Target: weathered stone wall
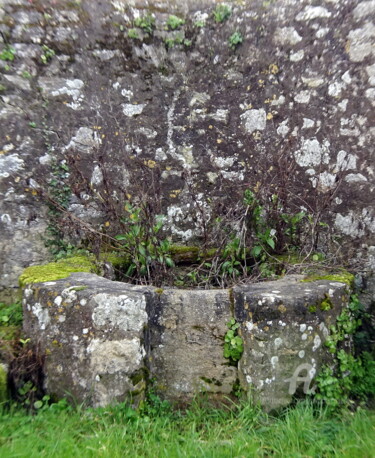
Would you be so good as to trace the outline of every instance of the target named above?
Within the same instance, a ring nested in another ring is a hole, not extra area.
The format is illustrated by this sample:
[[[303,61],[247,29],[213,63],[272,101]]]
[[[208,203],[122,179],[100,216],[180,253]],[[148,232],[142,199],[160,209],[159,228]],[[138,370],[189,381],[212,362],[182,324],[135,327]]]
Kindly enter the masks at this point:
[[[48,257],[43,238],[49,219],[46,202],[57,186],[63,193],[60,202],[71,215],[108,231],[115,227],[123,201],[130,195],[140,198],[147,193],[154,195],[161,212],[167,215],[169,231],[175,240],[185,242],[202,236],[203,225],[240,197],[245,188],[258,189],[274,185],[274,192],[289,196],[288,204],[297,210],[304,208],[318,220],[328,223],[336,244],[327,248],[324,238],[319,241],[321,250],[332,249],[358,270],[374,270],[374,165],[375,43],[374,0],[311,0],[246,1],[232,4],[232,16],[223,23],[215,22],[212,15],[216,2],[122,1],[0,0],[0,54],[10,46],[14,51],[14,59],[0,60],[0,253],[1,289],[14,288],[24,266],[39,263]],[[129,38],[128,33],[134,19],[149,12],[156,18],[152,37],[137,29],[138,38]],[[187,21],[180,30],[166,31],[165,24],[169,14],[177,14]],[[227,40],[236,30],[243,36],[243,43],[233,50]],[[184,42],[169,48],[165,40],[177,39]],[[78,241],[83,233],[72,229],[69,236]]]
[[[211,398],[222,399],[241,389],[268,410],[288,405],[295,396],[306,395],[314,390],[314,378],[324,363],[332,363],[333,356],[324,345],[329,333],[329,328],[343,309],[348,306],[349,292],[346,283],[325,280],[303,283],[301,277],[286,277],[282,280],[239,287],[229,290],[214,290],[208,291],[168,289],[162,290],[149,287],[138,287],[108,280],[89,273],[74,273],[66,279],[28,285],[24,291],[24,331],[45,358],[44,369],[46,390],[50,393],[74,398],[76,402],[97,406],[125,400],[136,403],[143,398],[148,382],[154,381],[153,388],[161,397],[180,404],[191,401],[196,394],[204,392]],[[224,337],[228,330],[227,323],[233,317],[240,325],[237,333],[242,337],[244,350],[237,366],[224,357]]]

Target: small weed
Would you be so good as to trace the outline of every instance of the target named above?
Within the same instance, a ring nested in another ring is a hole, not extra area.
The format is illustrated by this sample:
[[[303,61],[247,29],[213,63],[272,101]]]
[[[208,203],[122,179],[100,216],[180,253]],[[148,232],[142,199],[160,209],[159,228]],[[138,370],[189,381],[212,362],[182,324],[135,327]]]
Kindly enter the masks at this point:
[[[7,89],[5,85],[1,84],[0,85],[0,92],[2,92],[6,90]]]
[[[34,128],[38,127],[36,126],[38,125],[34,122],[29,122],[29,127]]]
[[[148,35],[152,35],[153,31],[155,27],[155,18],[151,15],[145,15],[145,16],[135,19],[134,24],[137,27],[141,29]]]
[[[8,62],[14,61],[16,53],[16,51],[13,47],[7,46],[6,46],[0,54],[0,60],[5,61],[10,61]]]
[[[230,48],[234,49],[240,45],[243,41],[243,38],[240,32],[236,31],[229,37],[229,44]]]
[[[230,6],[225,4],[218,4],[216,8],[213,13],[215,21],[219,23],[221,23],[225,21],[231,16],[232,12],[232,10]]]
[[[185,22],[183,19],[182,19],[174,15],[170,15],[166,23],[166,26],[168,30],[175,30],[179,28],[186,23]]]
[[[183,35],[176,35],[175,37],[171,38],[170,37],[165,39],[164,41],[168,49],[170,49],[177,45],[183,45],[187,47],[191,46],[192,42],[191,40],[187,39],[185,39]]]
[[[194,27],[199,28],[204,28],[206,26],[206,22],[202,20],[197,20],[199,21],[194,22]]]
[[[224,342],[224,357],[229,359],[233,362],[237,362],[241,357],[244,349],[243,344],[243,340],[238,334],[238,329],[240,326],[233,317],[227,324],[228,330],[225,335]]]
[[[27,79],[31,79],[32,77],[32,75],[27,71],[23,71],[21,75],[23,78]]]
[[[41,56],[41,60],[43,64],[47,64],[55,55],[55,51],[47,46],[48,45],[42,45],[42,49],[43,53]]]
[[[137,30],[134,28],[132,28],[128,30],[128,37],[132,39],[139,39],[139,35]]]

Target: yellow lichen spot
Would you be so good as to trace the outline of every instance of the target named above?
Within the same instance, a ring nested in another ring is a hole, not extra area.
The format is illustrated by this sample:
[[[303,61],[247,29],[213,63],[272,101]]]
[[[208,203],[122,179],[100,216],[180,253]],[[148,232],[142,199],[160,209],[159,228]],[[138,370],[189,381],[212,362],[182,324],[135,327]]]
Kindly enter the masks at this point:
[[[267,115],[267,120],[269,120],[273,119],[273,115],[270,111]]]
[[[33,196],[36,196],[38,194],[36,190],[34,188],[31,193],[32,193]]]
[[[279,304],[278,310],[282,313],[286,312],[287,308],[282,304],[280,306]]]
[[[345,52],[348,53],[350,52],[351,45],[350,40],[347,40],[345,44]]]
[[[10,141],[11,139],[12,138],[8,135],[5,136],[7,137],[5,137],[7,141]]]
[[[104,226],[107,227],[111,226],[110,225],[110,222],[108,221],[106,222],[105,222]]]
[[[130,200],[132,196],[131,194],[127,193],[126,195],[127,199],[129,199]]]
[[[107,136],[105,134],[102,134],[101,138],[103,139]]]
[[[213,126],[211,125],[208,126],[209,129],[213,129]]]
[[[0,155],[6,154],[5,153],[5,151],[4,150],[0,150]]]
[[[63,308],[58,308],[58,312],[61,313],[64,311]]]
[[[119,132],[117,130],[115,133],[115,136],[118,136],[119,134]]]
[[[14,179],[15,183],[18,183],[20,181],[20,177],[19,176]]]
[[[217,143],[220,144],[224,141],[223,140],[219,138],[218,140],[217,138]]]
[[[258,81],[258,85],[260,86],[264,86],[264,80],[260,79]]]
[[[270,328],[268,327],[270,326],[265,326],[263,330],[267,332],[267,330],[268,332]]]
[[[80,309],[80,305],[75,305],[74,308],[78,310]]]
[[[45,352],[46,357],[47,356],[51,355],[51,350],[47,348]]]
[[[258,181],[255,186],[254,188],[254,192],[257,193],[258,193],[261,185],[261,182]]]
[[[145,160],[144,163],[146,166],[152,169],[155,168],[156,164],[156,162],[152,160]]]
[[[274,74],[274,75],[278,73],[279,71],[279,69],[277,65],[275,64],[271,64],[269,67],[269,69],[270,73]]]
[[[169,194],[170,198],[176,198],[177,196],[175,195],[177,194],[171,193]]]
[[[172,169],[172,167],[168,166],[166,167],[166,171],[171,171]]]
[[[52,343],[52,345],[57,346],[59,345],[59,342],[57,340],[53,340]]]
[[[261,133],[258,131],[257,131],[253,133],[253,138],[256,140],[260,140],[262,137]]]
[[[265,104],[269,104],[271,101],[269,98],[264,101]]]
[[[28,188],[23,189],[26,191],[24,192],[29,192],[31,190]]]
[[[251,85],[248,85],[246,89],[248,91],[252,90],[251,89]]]
[[[47,306],[50,307],[52,306],[52,302],[51,301],[47,301]]]
[[[67,105],[69,103],[66,101],[61,102],[65,105]]]

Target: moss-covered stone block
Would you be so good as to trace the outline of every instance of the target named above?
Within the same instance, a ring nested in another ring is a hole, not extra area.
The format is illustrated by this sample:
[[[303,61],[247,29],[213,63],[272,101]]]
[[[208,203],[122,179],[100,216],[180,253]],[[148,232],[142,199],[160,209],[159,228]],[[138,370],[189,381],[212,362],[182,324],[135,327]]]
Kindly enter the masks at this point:
[[[78,272],[96,273],[98,269],[93,256],[76,256],[53,262],[43,265],[35,266],[31,266],[25,269],[19,278],[20,287],[24,287],[28,284],[34,283],[38,283],[57,280],[67,278],[71,273]]]

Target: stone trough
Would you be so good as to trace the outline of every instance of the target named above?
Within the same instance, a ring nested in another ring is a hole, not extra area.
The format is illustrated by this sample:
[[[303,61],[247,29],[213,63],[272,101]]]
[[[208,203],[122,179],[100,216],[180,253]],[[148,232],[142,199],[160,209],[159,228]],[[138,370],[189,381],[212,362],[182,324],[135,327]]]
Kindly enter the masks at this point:
[[[202,392],[215,399],[227,397],[239,388],[268,410],[288,405],[295,396],[306,395],[314,390],[314,377],[323,364],[332,362],[332,356],[324,345],[329,329],[349,300],[349,292],[346,283],[327,280],[304,282],[300,276],[286,277],[281,280],[214,290],[157,289],[111,281],[90,273],[74,273],[65,279],[27,285],[24,289],[24,331],[34,345],[38,345],[45,356],[44,370],[46,391],[59,397],[72,397],[76,402],[94,406],[101,406],[125,400],[135,404],[144,398],[150,379],[158,395],[177,404],[188,402],[198,393]],[[227,323],[233,317],[240,325],[238,333],[243,339],[244,351],[237,365],[223,357],[224,336],[228,330]]]

